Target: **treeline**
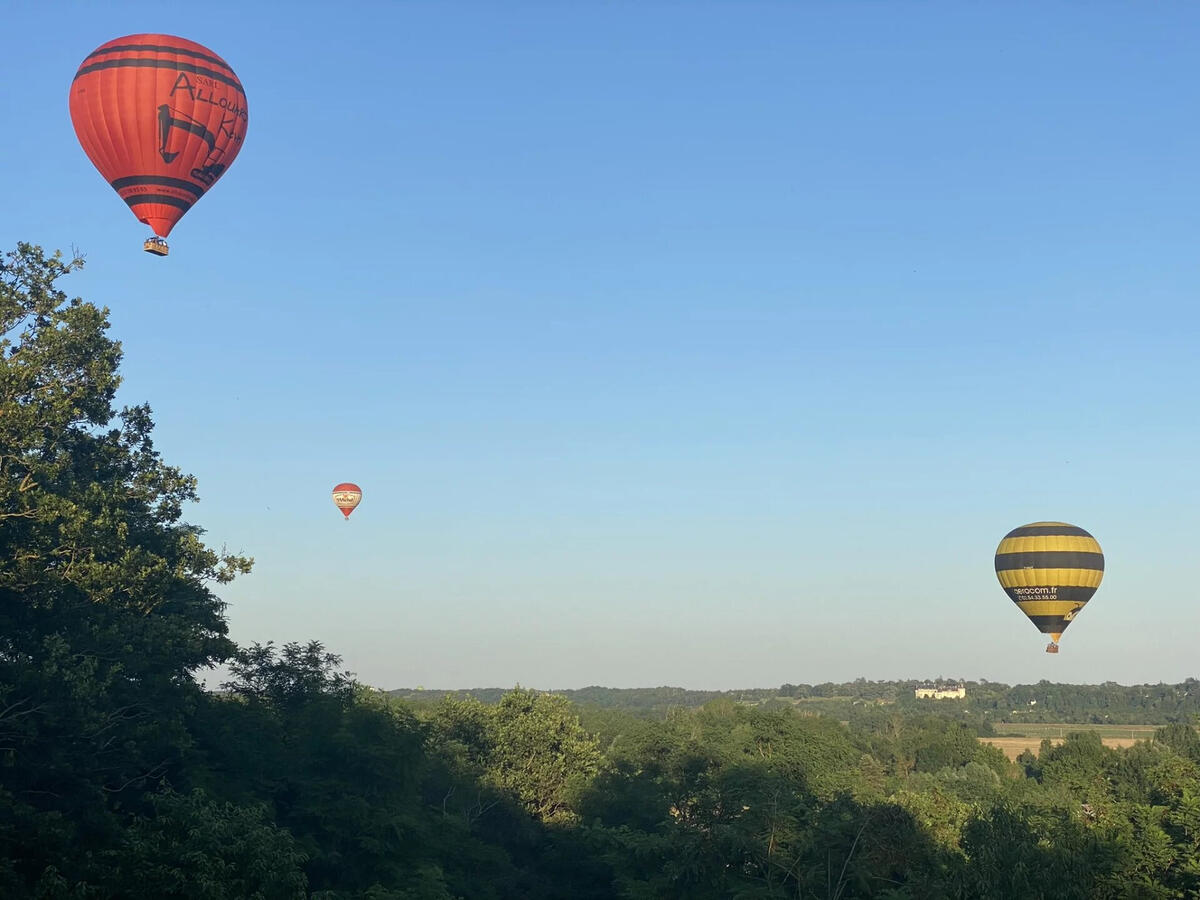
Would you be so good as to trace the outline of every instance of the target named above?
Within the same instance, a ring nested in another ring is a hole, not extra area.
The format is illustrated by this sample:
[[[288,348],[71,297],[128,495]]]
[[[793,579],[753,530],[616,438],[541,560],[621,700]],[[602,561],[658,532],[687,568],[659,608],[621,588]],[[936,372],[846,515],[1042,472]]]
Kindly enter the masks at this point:
[[[357,685],[318,644],[244,648],[232,661],[234,676],[220,696],[181,685],[173,701],[149,700],[133,715],[103,690],[43,689],[28,725],[6,728],[6,765],[0,771],[0,896],[18,898],[295,898],[405,900],[588,898],[691,900],[794,898],[1080,898],[1200,896],[1200,740],[1191,726],[1173,725],[1127,750],[1106,749],[1094,733],[1080,733],[1012,763],[961,722],[894,711],[850,727],[827,717],[718,701],[657,720],[613,710],[580,711],[560,696],[515,689],[490,706],[470,697],[415,709]],[[83,699],[108,732],[83,728],[64,744],[68,725],[54,718]]]
[[[1032,685],[1003,686],[986,683],[973,692],[968,688],[969,703],[975,711],[996,721],[1015,722],[1054,722],[1104,724],[1135,724],[1156,725],[1196,721],[1200,714],[1200,681],[1190,678],[1179,684],[1150,684],[1123,686],[1110,681],[1099,685],[1058,684],[1045,681]]]
[[[766,706],[791,706],[848,720],[861,715],[863,707],[891,704],[912,712],[937,710],[937,714],[981,722],[1006,722],[1159,725],[1196,721],[1200,714],[1200,681],[1190,678],[1178,684],[1121,685],[1111,681],[1098,685],[1059,684],[1043,680],[1035,684],[1009,686],[999,682],[956,680],[939,683],[965,686],[967,695],[963,700],[916,699],[914,689],[927,683],[920,681],[858,681],[809,685],[785,684],[776,689],[749,689],[725,691],[695,691],[672,687],[621,689],[594,686],[581,689],[553,691],[578,705],[661,716],[675,708],[697,708],[715,700]],[[417,704],[435,703],[447,697],[472,697],[486,703],[497,703],[507,690],[501,688],[484,688],[459,691],[398,689],[388,695]]]
[[[763,703],[777,696],[778,691],[761,689],[741,691],[703,691],[672,687],[619,689],[592,686],[580,689],[556,689],[548,692],[561,696],[578,705],[642,713],[663,714],[674,708],[697,708],[713,700],[726,699],[746,703]],[[387,691],[389,696],[417,705],[432,704],[448,698],[458,699],[472,698],[488,704],[497,703],[512,688],[473,688],[464,690],[450,690],[402,689]]]
[[[774,900],[778,898],[1159,898],[1200,896],[1200,738],[1189,724],[1172,724],[1128,750],[1106,749],[1095,734],[1081,734],[1012,762],[976,737],[987,725],[940,714],[952,708],[824,698],[860,710],[846,725],[817,703],[710,701],[661,715],[574,705],[565,697],[524,690],[507,691],[492,704],[467,696],[414,705],[362,686],[318,643],[235,647],[215,587],[251,568],[247,558],[211,550],[182,518],[183,505],[196,499],[194,480],[164,462],[153,447],[148,408],[112,409],[121,348],[107,337],[105,311],[64,296],[55,282],[77,264],[23,244],[0,262],[0,896],[8,900],[352,900],[608,900]],[[231,673],[220,693],[205,692],[193,676],[223,661]]]

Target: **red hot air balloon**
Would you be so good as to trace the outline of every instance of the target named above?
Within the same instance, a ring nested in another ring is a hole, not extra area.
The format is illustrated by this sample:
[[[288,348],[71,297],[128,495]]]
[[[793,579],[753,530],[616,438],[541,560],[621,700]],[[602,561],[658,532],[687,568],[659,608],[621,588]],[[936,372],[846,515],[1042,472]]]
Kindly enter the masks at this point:
[[[350,515],[361,501],[363,491],[354,483],[340,483],[333,488],[332,495],[335,505],[341,510],[347,521]]]
[[[150,226],[156,235],[145,242],[144,249],[158,255],[167,255],[166,236],[191,206],[205,194],[233,162],[243,145],[248,123],[247,98],[238,77],[224,60],[200,44],[164,34],[136,34],[106,42],[83,60],[71,85],[69,107],[76,134],[87,156],[141,222]]]

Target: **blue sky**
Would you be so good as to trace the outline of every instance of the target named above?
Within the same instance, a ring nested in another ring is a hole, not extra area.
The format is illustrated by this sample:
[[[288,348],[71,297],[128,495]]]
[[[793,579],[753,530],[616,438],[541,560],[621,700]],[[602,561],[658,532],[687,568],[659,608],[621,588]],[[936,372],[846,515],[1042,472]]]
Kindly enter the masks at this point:
[[[836,3],[345,4],[62,4],[6,3],[0,74],[0,247],[24,240],[87,252],[87,267],[67,288],[112,310],[113,333],[126,347],[124,402],[151,402],[163,455],[199,477],[202,502],[188,513],[214,543],[256,556],[256,571],[223,591],[238,641],[321,639],[366,681],[384,687],[651,685],[727,688],[843,679],[950,676],[1010,681],[1176,681],[1196,674],[1199,417],[1199,94],[1200,8],[1188,4]],[[105,40],[143,30],[180,34],[227,58],[246,87],[251,119],[244,149],[227,175],[175,228],[167,260],[142,254],[140,226],[78,148],[67,111],[67,87],[81,59]],[[1087,527],[1107,553],[1106,580],[1055,656],[996,584],[991,554],[1008,529],[1043,518]],[[366,497],[346,525],[328,493],[342,479],[362,484]]]

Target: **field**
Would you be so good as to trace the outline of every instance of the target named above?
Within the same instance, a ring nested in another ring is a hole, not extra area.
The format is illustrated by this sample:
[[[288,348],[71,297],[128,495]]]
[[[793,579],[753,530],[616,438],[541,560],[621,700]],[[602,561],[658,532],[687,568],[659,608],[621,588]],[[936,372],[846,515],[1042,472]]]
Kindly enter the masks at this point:
[[[1076,724],[1012,723],[994,723],[993,727],[999,737],[1026,737],[1038,739],[1064,737],[1073,732],[1098,732],[1102,738],[1126,738],[1134,740],[1150,739],[1159,726],[1153,725],[1118,725],[1112,724],[1098,725]]]
[[[1061,743],[1065,737],[1073,732],[1098,732],[1103,744],[1110,747],[1129,747],[1139,740],[1146,740],[1152,738],[1157,726],[1137,725],[1132,726],[1024,723],[995,723],[993,727],[998,735],[994,737],[980,737],[980,741],[998,747],[1012,760],[1027,748],[1037,753],[1042,739],[1049,739],[1055,744]]]

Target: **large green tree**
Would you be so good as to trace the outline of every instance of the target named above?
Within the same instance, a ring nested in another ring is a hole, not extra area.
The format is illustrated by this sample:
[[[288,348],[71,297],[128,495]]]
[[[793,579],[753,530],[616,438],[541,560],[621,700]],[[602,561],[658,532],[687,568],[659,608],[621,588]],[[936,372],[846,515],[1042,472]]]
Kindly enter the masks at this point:
[[[228,657],[233,649],[213,586],[249,569],[250,560],[206,548],[200,529],[182,521],[183,504],[196,499],[195,479],[162,462],[151,441],[152,420],[148,406],[113,407],[122,348],[108,336],[107,310],[67,296],[57,283],[82,263],[22,242],[0,260],[0,753],[0,801],[14,827],[0,833],[11,876],[34,884],[53,868],[53,881],[70,885],[85,879],[98,849],[117,843],[121,818],[147,806],[141,798],[184,765],[190,751],[185,719],[200,692],[192,673]]]

